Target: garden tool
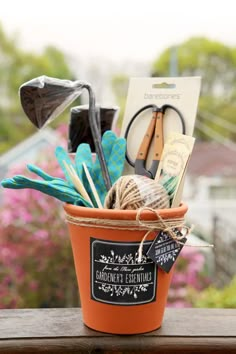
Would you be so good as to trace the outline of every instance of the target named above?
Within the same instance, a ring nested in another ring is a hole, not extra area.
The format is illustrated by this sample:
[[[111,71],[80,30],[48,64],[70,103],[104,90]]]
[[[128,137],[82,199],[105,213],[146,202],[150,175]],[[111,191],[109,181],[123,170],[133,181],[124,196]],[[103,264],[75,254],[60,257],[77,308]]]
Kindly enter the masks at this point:
[[[109,174],[101,144],[101,138],[96,120],[95,94],[90,84],[86,82],[77,80],[73,82],[69,80],[64,80],[52,78],[45,76],[41,76],[21,85],[19,92],[22,106],[26,114],[31,121],[37,128],[41,128],[59,115],[71,103],[79,96],[84,88],[88,90],[89,96],[89,106],[88,117],[96,153],[98,157],[101,168],[103,179],[107,190],[111,188],[111,183]]]
[[[95,152],[95,148],[88,117],[89,109],[87,105],[79,106],[71,108],[70,122],[69,125],[68,152],[75,153],[77,148],[79,144],[84,143],[88,143],[90,146],[92,152]],[[96,120],[100,135],[103,135],[106,130],[111,130],[114,122],[116,118],[118,111],[118,106],[109,107],[101,106],[96,106]]]
[[[79,194],[75,190],[73,187],[69,186],[67,182],[62,179],[53,177],[47,174],[38,167],[33,165],[29,165],[28,168],[29,170],[34,172],[41,177],[45,178],[45,180],[37,180],[31,179],[21,175],[17,175],[12,178],[7,178],[1,181],[1,185],[5,188],[17,189],[21,189],[28,188],[37,190],[43,193],[54,197],[64,202],[81,206],[92,207],[92,205]]]
[[[170,109],[174,110],[177,114],[180,120],[182,127],[182,133],[185,134],[186,130],[185,123],[184,119],[181,113],[177,108],[173,106],[168,104],[158,107],[154,104],[150,104],[143,107],[134,114],[127,127],[124,136],[127,140],[130,129],[133,123],[138,116],[144,111],[151,108],[152,110],[152,118],[142,141],[136,157],[135,161],[132,161],[129,155],[128,151],[126,151],[126,158],[128,162],[135,170],[135,174],[143,175],[148,177],[154,179],[157,171],[161,156],[164,144],[163,129],[163,122],[164,116],[167,110]],[[146,167],[146,162],[149,151],[153,137],[154,137],[154,153],[151,166],[148,170]]]

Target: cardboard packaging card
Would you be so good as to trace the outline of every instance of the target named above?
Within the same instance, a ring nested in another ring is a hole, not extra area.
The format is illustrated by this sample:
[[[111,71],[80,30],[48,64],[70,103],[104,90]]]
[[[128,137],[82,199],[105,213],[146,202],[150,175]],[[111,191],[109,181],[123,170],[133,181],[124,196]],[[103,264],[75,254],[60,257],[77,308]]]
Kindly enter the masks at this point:
[[[130,80],[124,117],[121,130],[121,136],[124,136],[128,125],[132,118],[138,110],[147,105],[154,104],[159,107],[169,104],[177,108],[181,113],[184,119],[186,129],[185,134],[191,136],[193,133],[197,110],[201,84],[201,77],[168,77],[164,78],[158,77],[154,78],[131,78]],[[148,109],[141,113],[135,120],[131,126],[127,140],[127,150],[131,159],[134,161],[145,133],[152,117],[152,110]],[[182,127],[181,122],[177,114],[174,110],[168,109],[164,115],[163,128],[164,143],[170,132],[177,132],[182,133]],[[153,153],[153,144],[151,144],[148,155],[146,166],[148,168],[151,164]],[[125,165],[124,174],[133,174],[135,169],[126,162]]]
[[[169,135],[165,144],[155,179],[157,182],[163,178],[163,175],[166,180],[173,178],[177,179],[177,182],[171,202],[171,208],[179,206],[181,201],[184,181],[185,176],[189,160],[191,156],[195,140],[192,136],[185,135],[173,132],[169,134]]]

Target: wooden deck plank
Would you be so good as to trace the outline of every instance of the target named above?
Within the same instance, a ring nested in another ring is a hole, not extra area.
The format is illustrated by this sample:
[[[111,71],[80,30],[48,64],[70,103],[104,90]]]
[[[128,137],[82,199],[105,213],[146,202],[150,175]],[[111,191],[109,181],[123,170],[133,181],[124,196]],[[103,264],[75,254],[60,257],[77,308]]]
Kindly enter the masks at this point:
[[[63,353],[67,354],[72,353],[138,353],[179,353],[183,354],[188,353],[222,353],[227,350],[227,354],[236,353],[236,309],[166,309],[163,325],[160,329],[143,335],[121,336],[116,336],[94,331],[83,325],[82,318],[81,309],[77,308],[66,308],[62,309],[34,309],[0,310],[0,353],[6,354],[25,353]]]

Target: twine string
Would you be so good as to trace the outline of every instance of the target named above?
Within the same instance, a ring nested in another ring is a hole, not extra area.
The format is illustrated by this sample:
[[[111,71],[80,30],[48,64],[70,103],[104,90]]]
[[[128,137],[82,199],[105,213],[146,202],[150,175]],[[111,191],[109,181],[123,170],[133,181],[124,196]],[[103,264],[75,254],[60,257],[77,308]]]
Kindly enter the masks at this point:
[[[109,219],[99,218],[95,218],[75,216],[66,213],[66,222],[72,224],[77,225],[82,227],[86,227],[101,228],[118,230],[139,231],[153,230],[154,231],[161,231],[163,228],[162,224],[157,220],[144,220],[140,223],[136,220]],[[183,220],[182,217],[177,219],[170,219],[164,221],[168,227],[175,227],[184,221]]]
[[[125,175],[118,179],[112,187],[107,195],[105,199],[104,206],[108,209],[131,210],[137,210],[145,206],[151,207],[154,209],[161,209],[169,207],[169,198],[168,194],[163,186],[150,179],[140,175]]]
[[[161,231],[168,234],[173,240],[179,244],[185,245],[185,242],[181,241],[186,238],[192,230],[193,226],[190,227],[184,224],[184,218],[163,219],[157,210],[155,210],[149,207],[142,207],[137,210],[136,219],[134,220],[122,220],[112,219],[94,218],[74,216],[66,213],[66,220],[68,223],[84,227],[102,228],[106,229],[136,231],[146,231],[146,232],[141,241],[138,250],[138,262],[141,262],[143,251],[143,246],[145,241],[149,234],[156,231],[157,232]],[[141,220],[142,213],[146,210],[150,211],[156,215],[156,219],[152,220]],[[192,245],[188,244],[185,246],[196,247],[215,247],[211,244],[203,245]],[[180,231],[177,235],[176,230]]]
[[[188,225],[184,225],[184,219],[178,224],[172,225],[168,225],[161,216],[158,212],[158,211],[151,208],[145,207],[138,209],[138,211],[136,217],[136,219],[140,225],[143,225],[143,222],[141,220],[141,214],[144,210],[148,210],[154,213],[157,219],[161,225],[161,231],[168,234],[173,240],[179,244],[185,245],[185,242],[181,242],[181,240],[185,239],[192,229],[193,228],[186,226]],[[156,231],[155,226],[153,230],[148,230],[142,239],[139,246],[138,253],[138,262],[140,263],[142,258],[143,252],[143,245],[147,237],[151,232]],[[178,236],[177,234],[175,230],[177,230],[175,229],[181,230],[180,234]],[[182,230],[186,230],[184,234],[183,235]]]
[[[181,242],[181,240],[185,239],[192,231],[194,227],[192,224],[190,227],[184,224],[184,219],[179,219],[177,220],[181,221],[178,226],[177,224],[174,225],[168,225],[167,221],[162,218],[158,211],[151,208],[145,207],[138,209],[136,219],[141,226],[143,223],[141,220],[141,214],[144,209],[150,211],[154,213],[161,224],[162,226],[161,230],[165,233],[166,233],[176,242],[180,245],[185,245],[185,242]],[[138,251],[138,262],[140,263],[142,258],[143,250],[143,246],[144,242],[149,234],[153,231],[155,231],[155,226],[154,229],[147,231],[140,243]],[[185,246],[190,247],[214,247],[214,245],[212,244],[200,245],[196,245],[188,244]],[[179,234],[176,233],[176,228],[179,232]]]

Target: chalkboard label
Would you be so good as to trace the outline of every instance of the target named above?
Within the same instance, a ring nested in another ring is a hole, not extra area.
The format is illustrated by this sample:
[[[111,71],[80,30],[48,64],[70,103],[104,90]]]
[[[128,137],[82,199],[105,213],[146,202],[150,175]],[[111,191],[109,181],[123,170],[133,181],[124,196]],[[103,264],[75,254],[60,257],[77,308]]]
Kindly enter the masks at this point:
[[[156,297],[157,268],[154,262],[144,254],[150,246],[151,242],[144,242],[143,255],[140,264],[138,261],[138,250],[140,243],[138,242],[125,243],[121,242],[113,242],[91,238],[91,298],[97,301],[117,305],[134,305],[143,304],[155,301]]]
[[[157,235],[149,249],[148,248],[147,254],[156,264],[166,272],[169,272],[174,264],[187,239],[186,237],[182,238],[179,242],[175,241],[172,237],[169,236],[169,234],[162,231]],[[177,236],[182,236],[182,235],[178,230],[174,230]]]

